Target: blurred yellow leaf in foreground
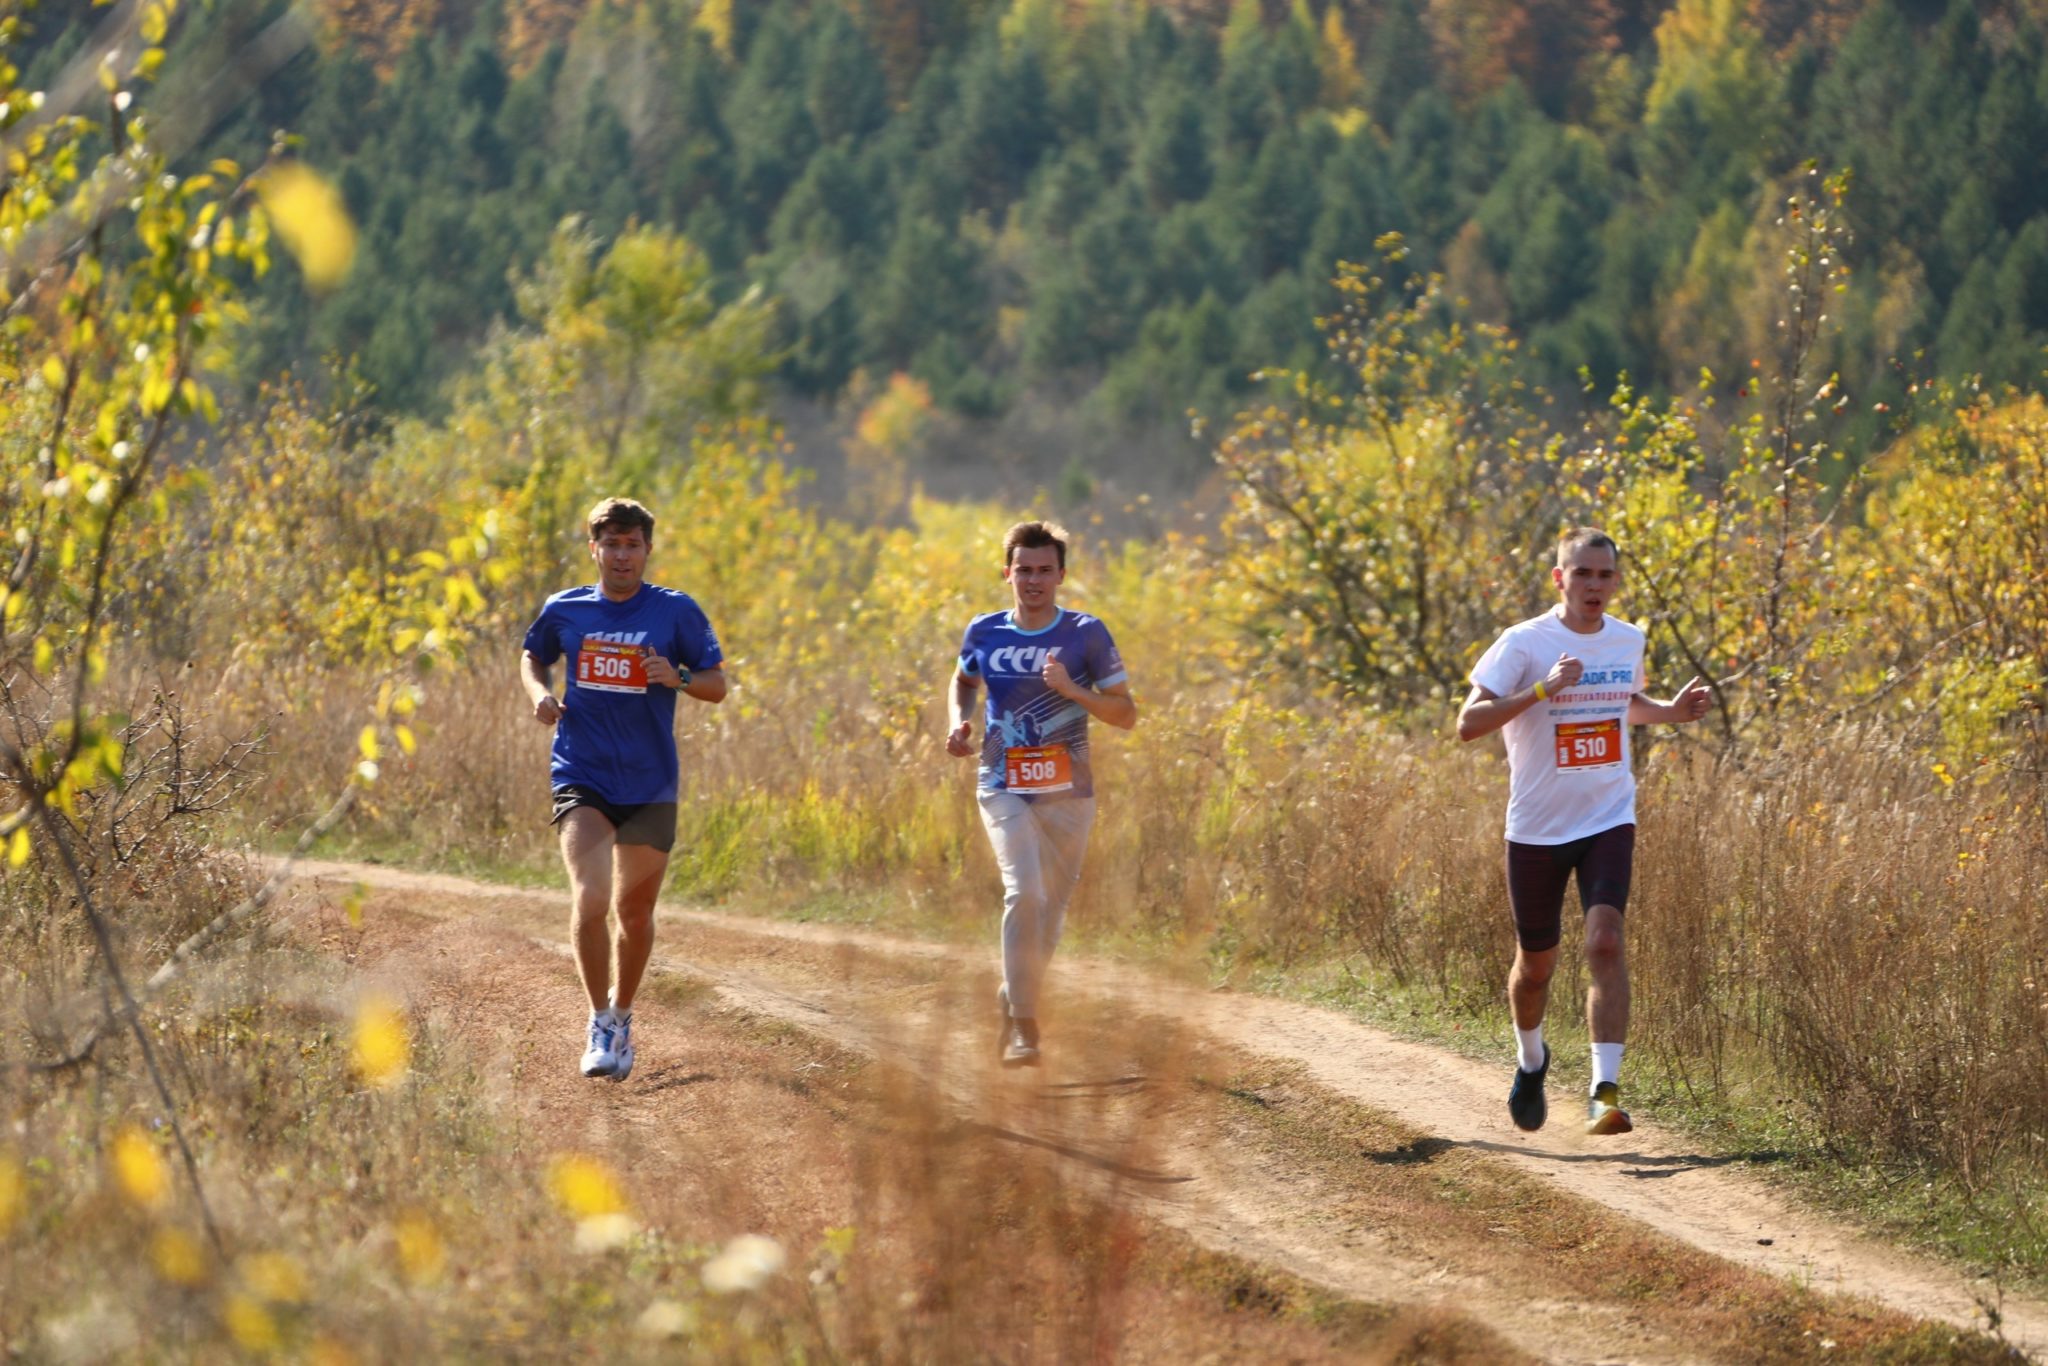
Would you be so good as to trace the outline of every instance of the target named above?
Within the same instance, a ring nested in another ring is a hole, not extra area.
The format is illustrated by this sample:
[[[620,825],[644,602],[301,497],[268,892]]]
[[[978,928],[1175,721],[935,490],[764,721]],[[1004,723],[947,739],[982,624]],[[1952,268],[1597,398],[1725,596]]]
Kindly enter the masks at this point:
[[[438,1231],[432,1221],[424,1214],[414,1211],[400,1216],[394,1230],[398,1257],[402,1273],[408,1281],[416,1285],[430,1284],[439,1280],[446,1266],[446,1251]]]
[[[130,1126],[120,1131],[112,1142],[111,1155],[114,1176],[123,1194],[136,1205],[148,1209],[156,1209],[165,1205],[170,1193],[171,1177],[168,1167],[150,1139],[138,1128]]]
[[[410,1038],[406,1019],[402,1007],[388,997],[372,996],[364,999],[358,1007],[354,1026],[351,1062],[358,1076],[368,1084],[388,1088],[402,1082],[408,1069]]]
[[[304,1303],[308,1296],[308,1280],[305,1272],[296,1260],[282,1252],[252,1253],[240,1259],[237,1267],[241,1280],[252,1293],[268,1303],[294,1305]]]
[[[151,1241],[150,1252],[151,1261],[159,1276],[168,1283],[189,1288],[203,1284],[207,1275],[207,1259],[205,1249],[191,1234],[176,1228],[165,1228],[158,1231]]]
[[[625,1213],[629,1209],[624,1193],[610,1170],[597,1159],[582,1155],[570,1154],[558,1157],[551,1164],[549,1174],[550,1189],[558,1204],[569,1214],[580,1219]]]
[[[11,1155],[0,1152],[0,1235],[4,1235],[18,1218],[26,1202],[25,1177],[21,1167]]]
[[[311,288],[328,290],[339,283],[351,266],[357,246],[357,230],[337,189],[323,176],[301,162],[286,161],[264,170],[256,181],[257,192],[281,239],[297,260]]]
[[[251,1296],[239,1293],[229,1297],[222,1310],[224,1324],[233,1340],[246,1351],[262,1354],[276,1351],[281,1346],[281,1337],[276,1320],[259,1300]]]

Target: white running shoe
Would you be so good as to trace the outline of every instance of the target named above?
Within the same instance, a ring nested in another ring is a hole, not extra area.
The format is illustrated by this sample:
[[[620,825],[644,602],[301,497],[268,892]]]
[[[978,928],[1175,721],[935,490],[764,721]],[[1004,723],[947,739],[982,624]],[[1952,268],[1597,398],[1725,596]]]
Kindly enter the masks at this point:
[[[621,1016],[615,1013],[611,1036],[611,1047],[614,1058],[613,1067],[609,1074],[614,1081],[623,1081],[630,1075],[634,1062],[634,1051],[631,1040],[631,1013]]]
[[[589,1027],[589,1045],[581,1060],[581,1074],[587,1078],[614,1076],[618,1063],[614,1042],[616,1035],[615,1027],[607,1017],[608,1011],[591,1015]]]

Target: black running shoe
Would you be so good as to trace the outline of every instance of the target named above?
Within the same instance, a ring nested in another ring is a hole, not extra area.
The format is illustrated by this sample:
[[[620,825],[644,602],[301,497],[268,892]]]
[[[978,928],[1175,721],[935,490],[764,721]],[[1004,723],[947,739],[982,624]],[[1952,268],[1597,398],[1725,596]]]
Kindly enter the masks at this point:
[[[1547,1103],[1543,1087],[1552,1056],[1547,1041],[1544,1046],[1543,1066],[1533,1072],[1517,1069],[1508,1100],[1508,1105],[1513,1122],[1521,1130],[1531,1132],[1541,1129],[1547,1120]]]

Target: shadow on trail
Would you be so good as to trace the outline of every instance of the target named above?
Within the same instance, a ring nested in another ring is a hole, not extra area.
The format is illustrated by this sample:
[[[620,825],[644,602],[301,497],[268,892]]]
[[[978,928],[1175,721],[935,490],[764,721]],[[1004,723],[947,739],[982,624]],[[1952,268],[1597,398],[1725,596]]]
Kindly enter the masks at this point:
[[[671,1064],[648,1074],[637,1090],[651,1092],[677,1088],[717,1080],[714,1074],[700,1071],[681,1076],[682,1066]]]
[[[1142,1074],[1121,1076],[1104,1080],[1082,1080],[1049,1084],[1040,1092],[1046,1100],[1056,1101],[1095,1099],[1132,1094],[1145,1089],[1148,1079]]]
[[[1379,1165],[1419,1165],[1429,1163],[1445,1152],[1461,1148],[1561,1163],[1614,1165],[1622,1167],[1622,1174],[1637,1179],[1661,1179],[1691,1171],[1746,1164],[1764,1165],[1788,1160],[1792,1154],[1778,1149],[1734,1155],[1685,1154],[1652,1156],[1638,1151],[1556,1153],[1518,1144],[1479,1140],[1456,1141],[1437,1137],[1424,1137],[1391,1149],[1363,1153],[1364,1158]]]
[[[1636,1151],[1556,1153],[1518,1144],[1479,1140],[1457,1141],[1427,1136],[1392,1149],[1362,1154],[1370,1161],[1383,1165],[1418,1165],[1428,1163],[1449,1150],[1460,1148],[1567,1164],[1595,1164],[1621,1167],[1621,1174],[1635,1179],[1650,1180],[1666,1178],[1692,1171],[1747,1164],[1762,1165],[1788,1160],[1792,1154],[1778,1149],[1734,1155],[1685,1154],[1681,1155],[1651,1155]]]
[[[1194,1181],[1194,1176],[1166,1173],[1133,1166],[1113,1158],[1050,1139],[980,1122],[963,1122],[954,1132],[964,1135],[983,1135],[1028,1146],[1040,1148],[1081,1162],[1122,1178],[1150,1184],[1179,1184]]]

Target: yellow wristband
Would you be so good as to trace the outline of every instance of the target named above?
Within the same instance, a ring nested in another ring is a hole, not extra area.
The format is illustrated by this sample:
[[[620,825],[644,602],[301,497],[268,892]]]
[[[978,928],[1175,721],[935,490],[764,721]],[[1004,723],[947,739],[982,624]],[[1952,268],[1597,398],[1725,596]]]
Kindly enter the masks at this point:
[[[1533,692],[1536,699],[1540,701],[1547,699],[1542,680],[1538,680],[1533,686]]]

